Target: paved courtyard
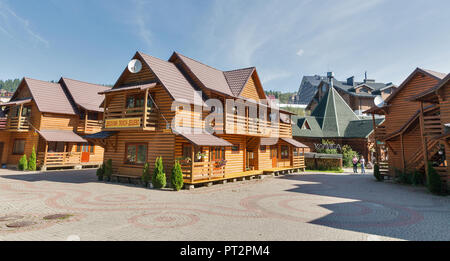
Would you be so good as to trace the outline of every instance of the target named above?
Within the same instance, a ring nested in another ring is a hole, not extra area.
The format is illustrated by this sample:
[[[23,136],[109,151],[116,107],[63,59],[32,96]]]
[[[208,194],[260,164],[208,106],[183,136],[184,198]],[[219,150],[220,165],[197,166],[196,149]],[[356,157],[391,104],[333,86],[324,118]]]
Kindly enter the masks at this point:
[[[65,240],[70,239],[93,240],[180,240],[185,241],[208,240],[318,240],[450,240],[450,197],[431,196],[425,189],[388,183],[376,183],[371,174],[363,175],[312,173],[283,176],[214,186],[179,192],[152,190],[130,185],[96,182],[95,170],[50,172],[34,174],[0,170],[0,240]],[[44,219],[47,215],[64,214],[61,219]]]

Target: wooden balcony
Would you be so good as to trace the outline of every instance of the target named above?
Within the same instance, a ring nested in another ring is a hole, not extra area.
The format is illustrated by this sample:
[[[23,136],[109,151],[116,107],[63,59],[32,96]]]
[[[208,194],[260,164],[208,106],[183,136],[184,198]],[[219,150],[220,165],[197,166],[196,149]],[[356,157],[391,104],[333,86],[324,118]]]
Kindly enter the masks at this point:
[[[7,119],[6,128],[4,128],[8,131],[19,132],[25,132],[30,130],[30,125],[29,123],[30,117],[8,117]]]
[[[156,131],[157,126],[158,116],[157,112],[149,108],[143,107],[138,108],[122,109],[113,109],[107,108],[105,112],[105,121],[103,125],[103,130],[107,130],[109,131],[113,130],[119,131],[125,129],[136,129],[152,131]]]
[[[4,118],[0,118],[0,130],[6,130],[7,124],[7,119],[5,116]]]
[[[103,121],[99,120],[81,120],[78,125],[77,128],[77,132],[80,133],[90,134],[100,132],[103,126]]]
[[[284,123],[273,124],[273,123],[269,121],[265,121],[258,118],[256,119],[252,119],[238,115],[229,115],[229,113],[226,117],[226,129],[225,127],[227,133],[247,135],[262,137],[278,137],[285,138],[292,137],[292,125]]]
[[[201,181],[216,180],[225,179],[225,166],[218,167],[217,162],[196,162],[194,163],[182,163],[182,168],[183,176],[186,182],[191,183],[199,182]]]
[[[37,162],[39,167],[53,168],[56,167],[69,167],[79,165],[81,164],[81,153],[79,152],[70,152],[54,153],[46,152],[48,153],[43,152],[39,152],[37,156]]]

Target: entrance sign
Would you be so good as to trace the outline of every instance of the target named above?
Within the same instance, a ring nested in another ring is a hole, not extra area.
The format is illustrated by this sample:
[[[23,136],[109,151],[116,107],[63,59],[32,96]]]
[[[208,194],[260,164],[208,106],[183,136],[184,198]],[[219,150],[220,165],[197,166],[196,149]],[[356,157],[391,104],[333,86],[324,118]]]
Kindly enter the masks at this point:
[[[342,150],[342,146],[339,144],[314,144],[316,151],[321,150],[326,150],[324,149],[332,150],[336,150],[340,151]]]
[[[140,127],[141,125],[141,118],[130,118],[126,119],[109,119],[105,121],[105,128],[133,128]]]

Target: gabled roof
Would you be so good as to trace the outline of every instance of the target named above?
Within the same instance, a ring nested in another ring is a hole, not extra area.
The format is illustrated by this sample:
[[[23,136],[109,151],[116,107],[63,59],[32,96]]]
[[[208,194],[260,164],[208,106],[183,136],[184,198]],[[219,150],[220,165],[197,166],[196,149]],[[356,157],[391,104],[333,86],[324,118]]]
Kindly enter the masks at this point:
[[[104,98],[103,96],[98,93],[112,89],[108,87],[84,82],[62,77],[59,83],[64,87],[66,87],[69,94],[73,100],[76,104],[84,109],[91,111],[98,111],[100,112],[104,110],[100,106]]]
[[[299,90],[298,95],[299,100],[298,103],[301,104],[305,105],[309,105],[310,103],[313,99],[316,93],[317,93],[318,87],[322,81],[328,79],[326,78],[328,77],[324,76],[314,75],[316,76],[304,76]]]
[[[425,74],[440,81],[446,76],[444,73],[436,72],[435,71],[418,68],[416,68],[400,86],[386,99],[385,103],[389,103],[393,98],[397,96],[397,95],[413,78],[416,74],[421,73]]]
[[[183,75],[178,69],[175,64],[138,52],[138,56],[140,56],[145,63],[149,66],[151,71],[155,74],[159,81],[166,89],[171,97],[176,101],[184,103],[188,103],[198,105],[203,105],[203,99],[198,94],[194,88]]]
[[[210,90],[218,92],[230,96],[235,96],[231,90],[230,86],[229,86],[225,76],[224,72],[185,56],[175,52],[174,55],[178,57],[195,76],[204,86],[206,88]]]
[[[64,114],[77,115],[72,105],[65,94],[63,89],[60,84],[37,80],[28,78],[24,78],[21,84],[25,83],[28,87],[37,106],[40,112],[44,112]]]
[[[225,77],[230,88],[234,96],[240,96],[245,86],[249,80],[256,68],[255,67],[251,67],[251,68],[240,69],[231,71],[224,72]]]
[[[436,96],[436,92],[444,86],[450,81],[450,74],[449,74],[441,80],[437,85],[432,88],[421,93],[417,95],[412,97],[411,100],[415,100],[419,101],[422,100],[430,102],[435,99],[434,103],[435,102],[439,100],[435,97],[432,96]]]

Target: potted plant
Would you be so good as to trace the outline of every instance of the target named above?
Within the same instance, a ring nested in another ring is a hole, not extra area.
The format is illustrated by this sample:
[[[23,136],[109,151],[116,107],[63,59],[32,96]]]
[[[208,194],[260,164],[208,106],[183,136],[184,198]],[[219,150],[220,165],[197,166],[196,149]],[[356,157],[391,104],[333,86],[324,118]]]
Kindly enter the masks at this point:
[[[204,153],[198,152],[196,156],[198,161],[204,160],[206,158],[206,154]]]

